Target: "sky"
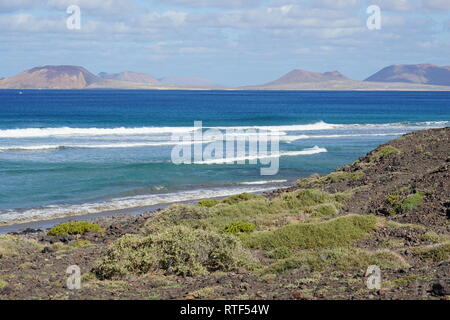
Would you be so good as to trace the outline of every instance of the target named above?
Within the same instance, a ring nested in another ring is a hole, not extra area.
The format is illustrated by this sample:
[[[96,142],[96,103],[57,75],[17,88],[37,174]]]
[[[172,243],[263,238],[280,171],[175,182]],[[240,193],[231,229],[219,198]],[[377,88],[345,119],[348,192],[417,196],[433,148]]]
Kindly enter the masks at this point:
[[[320,72],[337,70],[350,78],[363,80],[387,65],[429,63],[440,65],[450,65],[450,0],[146,0],[0,0],[0,77],[8,77],[35,66],[50,65],[81,65],[94,73],[105,72],[135,71],[148,73],[156,77],[196,77],[207,78],[218,84],[233,86],[267,83],[294,69],[302,69]],[[381,10],[381,29],[371,30],[367,26],[368,15],[367,8],[371,5],[377,5]],[[71,4],[80,7],[81,29],[67,28],[67,19],[74,16],[65,11]]]

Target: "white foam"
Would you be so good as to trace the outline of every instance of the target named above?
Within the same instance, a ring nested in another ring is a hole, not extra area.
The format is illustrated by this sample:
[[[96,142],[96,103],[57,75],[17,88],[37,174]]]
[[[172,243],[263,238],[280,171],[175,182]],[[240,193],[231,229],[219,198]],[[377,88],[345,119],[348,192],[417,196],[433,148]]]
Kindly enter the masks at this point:
[[[330,138],[334,138],[355,137],[367,137],[388,136],[399,136],[405,134],[405,132],[401,133],[382,133],[366,134],[360,133],[362,134],[345,134],[323,135],[308,135],[286,136],[280,139],[286,142],[291,142],[304,139],[311,139]]]
[[[122,143],[100,144],[78,144],[56,145],[46,145],[24,146],[0,146],[0,151],[34,151],[57,150],[66,149],[70,148],[89,149],[97,149],[120,148],[135,148],[139,147],[160,146],[188,145],[209,143],[213,141],[201,141],[197,142],[193,141],[167,141],[165,142],[159,142],[137,143]]]
[[[182,133],[189,133],[194,131],[194,127],[152,127],[130,128],[121,127],[113,128],[80,128],[62,127],[60,128],[33,128],[0,130],[0,138],[38,138],[58,136],[94,136],[117,135],[146,135],[159,134]]]
[[[311,124],[288,125],[272,126],[245,126],[223,127],[209,127],[221,130],[246,130],[250,129],[268,131],[280,132],[297,131],[301,131],[324,130],[328,130],[333,129],[340,126],[335,124],[329,124],[321,121]]]
[[[297,151],[293,151],[277,152],[270,154],[247,155],[239,157],[234,157],[219,159],[211,159],[200,161],[194,162],[194,164],[223,164],[232,163],[240,161],[253,160],[273,158],[283,157],[290,156],[311,155],[320,153],[327,152],[327,149],[318,147],[319,146],[313,146],[315,147]]]
[[[224,197],[245,192],[261,192],[273,190],[276,187],[236,187],[234,188],[221,188],[201,189],[185,191],[175,193],[171,193],[144,195],[130,197],[118,198],[103,202],[89,203],[78,205],[52,205],[39,208],[17,211],[19,210],[10,210],[0,211],[0,222],[6,222],[16,220],[44,220],[49,218],[90,214],[113,211],[152,206],[162,204],[168,204],[177,202],[198,200],[207,198],[220,197]]]
[[[123,136],[144,135],[167,134],[174,134],[191,133],[198,129],[191,127],[143,127],[129,128],[125,127],[107,128],[76,128],[70,127],[46,128],[4,129],[0,131],[0,138],[39,138],[65,136],[69,137],[78,136]],[[401,122],[382,124],[331,124],[323,121],[310,124],[302,124],[271,126],[230,126],[204,127],[204,129],[235,130],[246,130],[251,129],[277,132],[281,135],[291,131],[311,131],[330,130],[340,128],[381,127],[440,127],[450,125],[450,121],[435,121],[413,122]]]
[[[259,181],[254,181],[244,182],[238,183],[241,185],[262,185],[267,184],[284,183],[288,181],[289,180],[263,180]]]

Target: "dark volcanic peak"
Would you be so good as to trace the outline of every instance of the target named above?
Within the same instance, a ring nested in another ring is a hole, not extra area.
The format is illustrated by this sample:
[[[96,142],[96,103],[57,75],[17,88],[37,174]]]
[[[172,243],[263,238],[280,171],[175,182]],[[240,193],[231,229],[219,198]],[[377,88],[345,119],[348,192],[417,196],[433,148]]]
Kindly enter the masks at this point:
[[[4,79],[0,84],[0,88],[36,89],[82,89],[95,82],[100,80],[99,78],[84,68],[79,66],[74,66],[64,65],[60,66],[46,65],[48,66],[36,67],[9,78]]]
[[[446,86],[450,85],[450,67],[446,66],[442,67],[430,64],[418,64],[414,65],[393,65],[385,68],[366,79],[365,81],[376,82],[397,82],[421,84],[438,85],[442,85]]]
[[[266,86],[282,85],[300,83],[307,83],[322,82],[336,80],[350,80],[338,71],[325,72],[325,73],[314,72],[303,70],[298,69],[290,72],[278,79],[265,85]]]

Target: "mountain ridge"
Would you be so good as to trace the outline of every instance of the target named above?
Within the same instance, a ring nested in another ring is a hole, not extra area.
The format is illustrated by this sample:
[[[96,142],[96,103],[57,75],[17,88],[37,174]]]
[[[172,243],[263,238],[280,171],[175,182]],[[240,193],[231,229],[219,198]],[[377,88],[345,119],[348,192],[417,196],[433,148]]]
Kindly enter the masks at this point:
[[[114,73],[110,73],[102,72],[98,74],[98,77],[105,79],[124,81],[134,82],[139,83],[144,83],[156,85],[159,85],[160,83],[157,79],[150,75],[145,73],[140,72],[126,71],[122,71],[124,72]]]
[[[377,72],[363,81],[370,82],[394,82],[409,83],[433,85],[441,85],[450,86],[450,66],[439,66],[431,64],[412,64],[408,65],[404,64],[402,65],[397,64],[386,67]]]
[[[0,80],[0,88],[9,89],[82,89],[96,82],[100,81],[100,79],[92,73],[83,67],[78,66],[64,65],[59,66],[51,65],[47,65],[45,66],[35,67],[20,73],[14,76]]]
[[[295,69],[282,76],[276,80],[265,84],[262,86],[273,86],[290,84],[295,83],[303,83],[307,82],[308,83],[329,81],[338,80],[351,80],[337,71],[330,71],[322,73],[310,71],[299,69]]]
[[[146,73],[129,71],[125,71],[117,73],[110,73],[102,72],[96,75],[81,66],[65,65],[50,65],[35,67],[8,78],[0,78],[0,89],[112,89],[168,90],[181,89],[188,90],[211,89],[252,90],[315,90],[319,91],[328,90],[375,91],[379,90],[412,91],[417,90],[450,91],[450,66],[441,67],[430,64],[419,64],[415,65],[392,65],[382,69],[363,81],[353,80],[345,76],[338,71],[317,72],[295,69],[270,82],[260,85],[236,87],[222,87],[206,79],[190,77],[176,77],[156,78]]]

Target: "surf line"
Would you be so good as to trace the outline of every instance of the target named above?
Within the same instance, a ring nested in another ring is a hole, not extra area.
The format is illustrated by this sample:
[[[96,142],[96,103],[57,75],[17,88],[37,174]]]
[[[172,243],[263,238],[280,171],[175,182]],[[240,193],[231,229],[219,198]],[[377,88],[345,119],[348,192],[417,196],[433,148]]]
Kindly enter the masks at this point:
[[[171,152],[171,162],[177,165],[186,164],[237,164],[242,165],[249,164],[265,166],[260,168],[260,174],[264,176],[275,175],[279,172],[279,162],[280,152],[279,147],[280,133],[276,131],[266,130],[262,130],[255,128],[242,129],[236,128],[230,128],[222,131],[216,128],[203,129],[202,121],[195,121],[193,133],[173,133],[171,137],[172,141],[177,142]]]

